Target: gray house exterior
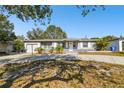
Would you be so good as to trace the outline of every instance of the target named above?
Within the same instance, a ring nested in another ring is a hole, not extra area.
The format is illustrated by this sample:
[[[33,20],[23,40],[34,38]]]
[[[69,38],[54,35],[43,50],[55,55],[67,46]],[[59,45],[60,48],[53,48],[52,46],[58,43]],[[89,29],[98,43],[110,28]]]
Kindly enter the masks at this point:
[[[119,38],[109,41],[109,43],[108,50],[110,51],[114,50],[112,51],[119,52],[124,52],[124,38]],[[112,49],[113,48],[115,49]]]
[[[13,42],[11,40],[10,42],[4,43],[0,43],[0,53],[5,53],[10,54],[13,50]]]
[[[28,53],[33,53],[37,52],[34,50],[39,47],[42,47],[47,53],[53,46],[54,48],[58,46],[56,45],[60,45],[63,46],[65,52],[81,52],[96,51],[96,44],[97,40],[95,39],[90,39],[84,38],[82,39],[49,39],[33,40],[24,40],[24,46],[27,54]],[[107,48],[107,51],[122,52],[124,52],[124,38],[116,38],[116,39],[109,41],[109,44]],[[0,44],[0,52],[5,52],[9,54],[10,53],[13,51],[13,44],[14,43],[10,42],[6,44]]]
[[[34,50],[39,47],[41,47],[47,51],[51,49],[53,46],[54,48],[58,45],[64,46],[63,47],[65,52],[76,51],[95,51],[96,49],[96,40],[94,39],[88,39],[84,38],[86,39],[48,39],[34,40],[25,40],[24,43],[25,48],[27,53],[33,53],[37,52]]]

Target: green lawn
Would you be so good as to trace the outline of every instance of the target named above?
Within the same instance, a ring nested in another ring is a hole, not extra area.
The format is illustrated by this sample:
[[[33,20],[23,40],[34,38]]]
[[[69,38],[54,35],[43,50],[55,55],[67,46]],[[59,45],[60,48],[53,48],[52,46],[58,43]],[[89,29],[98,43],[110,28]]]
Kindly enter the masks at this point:
[[[4,66],[0,67],[0,87],[31,87],[50,88],[50,87],[57,88],[63,88],[61,87],[68,88],[66,87],[72,88],[70,87],[74,88],[79,87],[77,88],[84,87],[88,88],[95,87],[109,87],[113,88],[118,87],[124,88],[124,67],[123,65],[119,65],[104,63],[100,63],[88,61],[58,61],[52,60],[54,61],[37,61],[33,62],[9,64]]]
[[[118,56],[124,56],[124,52],[79,52],[79,54],[85,54],[89,55],[87,54],[96,55],[105,55]]]

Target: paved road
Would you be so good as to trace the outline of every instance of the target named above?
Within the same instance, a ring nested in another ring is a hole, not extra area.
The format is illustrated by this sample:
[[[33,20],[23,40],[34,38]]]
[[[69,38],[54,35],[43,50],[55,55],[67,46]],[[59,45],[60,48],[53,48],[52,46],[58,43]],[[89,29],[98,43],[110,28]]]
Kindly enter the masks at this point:
[[[28,54],[20,54],[18,55],[13,55],[0,57],[0,65],[2,65],[10,63],[14,63],[27,62],[37,60],[46,60],[57,59],[72,60],[77,60],[81,59],[79,60],[94,61],[102,62],[111,63],[124,65],[124,57],[114,56],[100,55],[83,55],[85,54],[81,55],[75,54],[70,54],[56,55],[51,55],[37,56],[32,56]]]

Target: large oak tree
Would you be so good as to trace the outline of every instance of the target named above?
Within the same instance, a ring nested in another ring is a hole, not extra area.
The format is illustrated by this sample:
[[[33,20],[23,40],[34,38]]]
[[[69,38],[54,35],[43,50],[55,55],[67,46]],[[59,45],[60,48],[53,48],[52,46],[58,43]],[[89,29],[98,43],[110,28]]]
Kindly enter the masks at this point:
[[[28,22],[29,20],[34,20],[34,22],[40,22],[40,23],[45,24],[47,20],[48,23],[50,22],[50,19],[51,19],[51,15],[53,11],[52,8],[49,6],[48,5],[2,5],[0,6],[0,13],[3,16],[4,15],[4,18],[3,17],[1,17],[1,20],[2,18],[5,19],[5,21],[8,21],[6,24],[6,26],[8,26],[7,29],[5,27],[4,30],[1,30],[1,35],[0,36],[1,36],[1,39],[0,39],[1,41],[7,41],[9,39],[12,40],[6,36],[9,36],[9,33],[7,33],[8,31],[3,31],[8,29],[8,30],[12,30],[8,32],[11,32],[14,27],[12,24],[10,24],[10,22],[7,20],[8,17],[10,17],[10,16],[15,16],[21,20],[25,22]],[[86,16],[89,12],[95,11],[99,7],[101,8],[102,7],[102,9],[104,9],[104,6],[96,6],[96,5],[92,5],[92,6],[76,6],[79,9],[81,10],[81,13],[83,16]],[[14,33],[12,33],[10,34],[10,37],[11,35],[14,36]],[[58,37],[55,37],[55,36],[50,38],[58,38]],[[66,34],[63,34],[64,37],[66,37]],[[57,28],[57,30],[61,30],[61,29]],[[62,38],[62,36],[59,36],[59,38]],[[48,38],[47,34],[46,36]],[[2,27],[1,29],[3,29]],[[3,37],[5,37],[4,39]],[[9,24],[9,25],[8,24]],[[11,29],[10,29],[11,28]]]
[[[51,15],[52,11],[53,10],[49,7],[51,6],[43,5],[3,5],[1,6],[0,7],[0,13],[6,16],[7,17],[15,15],[15,16],[25,22],[29,21],[30,20],[35,20],[33,21],[43,23],[47,20],[44,21],[44,19],[48,19],[48,23],[50,20]]]
[[[67,38],[67,35],[61,28],[54,25],[49,25],[45,31],[41,30],[40,28],[32,29],[32,31],[28,31],[27,34],[28,39],[32,40],[41,39],[60,39]]]
[[[33,21],[38,22],[45,23],[47,18],[48,24],[50,21],[52,12],[54,12],[52,8],[50,6],[46,5],[1,5],[0,8],[0,13],[3,14],[7,17],[15,15],[15,16],[25,22],[31,20],[35,20]],[[80,9],[81,15],[85,16],[84,17],[89,13],[98,10],[96,9],[100,9],[104,10],[105,9],[103,5],[81,5],[79,6],[80,5],[76,6],[76,8]]]
[[[48,27],[44,33],[44,35],[43,35],[45,39],[60,39],[67,38],[67,34],[59,27],[53,26],[55,25],[52,25],[48,26]]]
[[[13,33],[14,25],[11,23],[10,22],[7,18],[8,17],[4,17],[6,16],[0,14],[0,43],[7,43],[9,41],[13,41],[16,37],[14,31]]]

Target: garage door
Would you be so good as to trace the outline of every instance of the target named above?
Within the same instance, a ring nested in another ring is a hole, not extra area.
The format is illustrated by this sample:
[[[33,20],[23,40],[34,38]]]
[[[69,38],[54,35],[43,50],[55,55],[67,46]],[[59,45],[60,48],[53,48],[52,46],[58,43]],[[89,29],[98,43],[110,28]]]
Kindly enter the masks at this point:
[[[39,46],[36,44],[27,44],[27,53],[35,53],[35,49]]]

